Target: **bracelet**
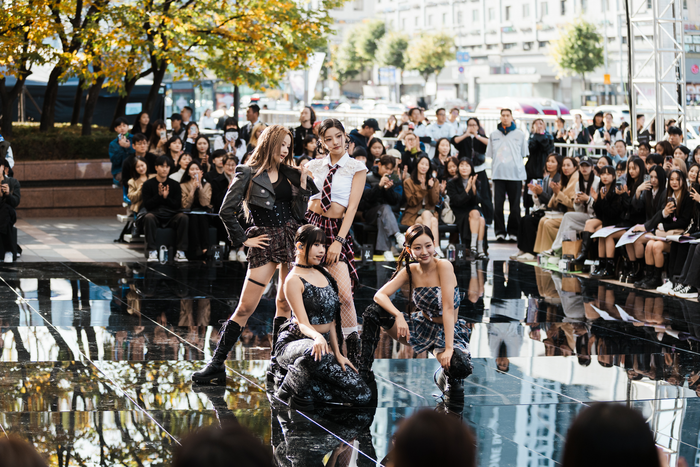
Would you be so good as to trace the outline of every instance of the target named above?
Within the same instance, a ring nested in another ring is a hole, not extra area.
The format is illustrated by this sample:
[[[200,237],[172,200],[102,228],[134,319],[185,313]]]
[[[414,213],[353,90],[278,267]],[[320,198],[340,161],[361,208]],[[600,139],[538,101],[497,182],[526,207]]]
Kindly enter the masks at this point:
[[[346,239],[343,237],[339,236],[335,236],[334,241],[338,241],[340,244],[344,246],[346,243]]]

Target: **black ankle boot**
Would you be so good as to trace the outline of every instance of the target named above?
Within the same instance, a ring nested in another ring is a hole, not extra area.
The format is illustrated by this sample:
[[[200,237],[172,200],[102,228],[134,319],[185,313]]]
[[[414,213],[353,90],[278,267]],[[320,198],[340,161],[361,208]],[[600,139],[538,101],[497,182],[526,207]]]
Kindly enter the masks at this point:
[[[590,277],[593,278],[600,279],[605,273],[606,268],[607,264],[607,258],[599,258],[598,263],[590,274]]]
[[[196,372],[192,375],[192,381],[197,384],[215,384],[226,385],[226,379],[225,362],[229,353],[240,337],[242,330],[239,324],[231,320],[227,320],[220,330],[220,339],[211,361],[203,370]]]
[[[284,379],[276,393],[278,398],[288,403],[290,408],[301,411],[305,411],[309,412],[314,410],[314,402],[311,396],[304,391],[302,387],[309,382],[304,378],[300,369],[294,366],[290,366]]]
[[[655,289],[663,284],[662,277],[663,272],[663,268],[654,268],[653,274],[650,279],[646,281],[642,284],[642,288],[647,289]]]
[[[628,276],[627,283],[632,284],[642,280],[644,278],[645,264],[643,259],[638,259],[633,263],[632,268],[632,273]]]
[[[608,258],[604,260],[605,265],[602,274],[599,278],[602,279],[615,279],[615,262],[613,258]]]
[[[573,265],[579,267],[583,267],[588,257],[588,252],[591,248],[592,239],[591,238],[591,233],[585,231],[581,233],[582,245],[581,250],[579,254],[573,261]]]
[[[646,282],[652,279],[653,278],[654,270],[655,269],[653,265],[645,265],[644,274],[643,278],[638,281],[634,283],[634,287],[639,288],[646,288],[645,286]]]

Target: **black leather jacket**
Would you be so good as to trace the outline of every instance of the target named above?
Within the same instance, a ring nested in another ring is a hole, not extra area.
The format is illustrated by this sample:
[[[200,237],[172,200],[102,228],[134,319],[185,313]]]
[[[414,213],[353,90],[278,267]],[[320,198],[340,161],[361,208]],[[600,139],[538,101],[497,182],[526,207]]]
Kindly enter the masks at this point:
[[[247,238],[246,234],[237,217],[243,210],[243,202],[250,186],[250,195],[248,204],[272,210],[275,203],[275,193],[271,182],[266,171],[254,178],[252,167],[245,165],[238,165],[232,182],[222,203],[219,215],[227,231],[234,248],[240,247]],[[319,191],[311,177],[307,177],[307,189],[303,190],[300,186],[300,171],[287,165],[283,164],[279,166],[279,171],[286,176],[292,186],[293,201],[292,206],[292,212],[295,219],[301,223],[305,223],[304,216],[307,210],[309,198]]]

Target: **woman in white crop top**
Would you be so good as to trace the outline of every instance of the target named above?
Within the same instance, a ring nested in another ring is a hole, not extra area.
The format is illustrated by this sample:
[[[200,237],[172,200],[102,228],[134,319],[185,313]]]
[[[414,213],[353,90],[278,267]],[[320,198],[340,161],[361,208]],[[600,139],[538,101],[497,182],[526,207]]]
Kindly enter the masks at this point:
[[[327,119],[319,126],[319,151],[325,158],[310,161],[307,166],[320,193],[310,198],[306,219],[309,223],[321,228],[325,231],[327,239],[327,248],[325,262],[327,268],[338,284],[341,307],[341,321],[343,334],[347,343],[347,357],[356,365],[359,358],[359,336],[357,332],[357,317],[353,300],[353,283],[358,282],[358,275],[354,264],[353,241],[349,233],[364,189],[367,169],[364,164],[350,157],[347,152],[349,139],[341,122],[336,119]]]

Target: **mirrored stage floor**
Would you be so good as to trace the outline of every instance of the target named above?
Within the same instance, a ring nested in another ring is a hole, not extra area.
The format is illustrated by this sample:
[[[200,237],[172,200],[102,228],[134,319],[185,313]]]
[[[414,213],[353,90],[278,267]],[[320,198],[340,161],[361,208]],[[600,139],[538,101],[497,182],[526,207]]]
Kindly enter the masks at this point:
[[[26,263],[0,266],[0,435],[15,433],[30,440],[55,465],[168,465],[179,440],[193,429],[236,418],[270,446],[279,465],[320,465],[335,455],[339,465],[377,465],[388,453],[397,424],[416,410],[439,406],[432,375],[439,365],[434,358],[402,347],[383,335],[377,350],[378,405],[377,409],[323,408],[312,414],[298,413],[279,403],[271,404],[264,389],[269,356],[275,289],[271,286],[227,362],[229,376],[226,388],[193,388],[189,377],[209,359],[218,339],[218,321],[228,317],[237,304],[246,269],[237,262],[218,268],[197,264],[174,265],[145,264]],[[568,427],[580,410],[596,401],[615,401],[639,408],[648,419],[659,445],[690,460],[700,456],[700,401],[696,393],[700,376],[700,303],[559,274],[521,263],[481,262],[457,266],[458,283],[463,296],[460,317],[470,323],[474,373],[465,382],[466,403],[460,413],[477,434],[479,465],[522,466],[559,464]],[[356,308],[362,311],[393,272],[393,264],[374,263],[358,267],[362,286],[355,291]],[[401,291],[393,298],[399,308],[406,304]]]

